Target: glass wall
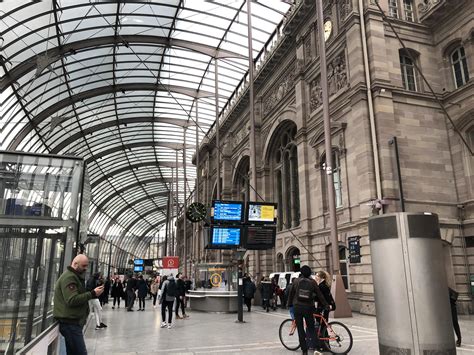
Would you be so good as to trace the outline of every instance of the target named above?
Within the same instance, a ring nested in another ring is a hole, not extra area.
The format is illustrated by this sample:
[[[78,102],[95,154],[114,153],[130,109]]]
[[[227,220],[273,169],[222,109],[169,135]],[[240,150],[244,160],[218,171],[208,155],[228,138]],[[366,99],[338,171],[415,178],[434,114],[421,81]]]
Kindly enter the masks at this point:
[[[37,336],[53,323],[52,312],[52,302],[55,283],[64,268],[72,260],[74,244],[78,237],[78,225],[79,207],[83,163],[82,159],[49,155],[29,154],[18,152],[0,152],[0,353],[13,354]]]

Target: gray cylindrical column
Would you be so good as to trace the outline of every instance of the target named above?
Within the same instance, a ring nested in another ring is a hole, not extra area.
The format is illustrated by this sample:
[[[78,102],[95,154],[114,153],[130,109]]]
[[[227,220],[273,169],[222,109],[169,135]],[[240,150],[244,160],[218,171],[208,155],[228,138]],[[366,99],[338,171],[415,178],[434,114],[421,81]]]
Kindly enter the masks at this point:
[[[438,216],[430,213],[392,213],[369,219],[369,230],[379,345],[380,355],[397,353],[404,354],[424,354],[431,353],[451,355],[456,353],[450,307],[448,288],[443,255]]]

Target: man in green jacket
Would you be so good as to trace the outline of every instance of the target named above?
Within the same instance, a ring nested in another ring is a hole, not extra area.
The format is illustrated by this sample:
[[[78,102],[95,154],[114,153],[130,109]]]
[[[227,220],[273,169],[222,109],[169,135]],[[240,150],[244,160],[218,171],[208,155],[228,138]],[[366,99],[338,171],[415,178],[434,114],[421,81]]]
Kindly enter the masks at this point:
[[[103,286],[100,286],[91,291],[86,291],[85,285],[84,274],[88,267],[88,258],[81,254],[76,256],[72,262],[71,266],[68,266],[66,271],[61,275],[55,285],[54,298],[53,316],[59,323],[59,330],[65,339],[67,355],[87,355],[87,352],[82,329],[87,319],[89,312],[88,300],[99,297],[103,291]]]

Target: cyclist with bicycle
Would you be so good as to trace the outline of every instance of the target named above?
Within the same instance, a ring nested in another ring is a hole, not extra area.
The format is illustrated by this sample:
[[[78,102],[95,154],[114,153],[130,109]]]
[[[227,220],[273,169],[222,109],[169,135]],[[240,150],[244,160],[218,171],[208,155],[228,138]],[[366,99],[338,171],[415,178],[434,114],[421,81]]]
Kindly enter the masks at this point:
[[[291,289],[288,303],[294,306],[295,321],[297,326],[299,342],[302,350],[303,355],[308,355],[308,347],[315,348],[318,340],[313,338],[317,337],[315,329],[315,322],[313,314],[316,310],[315,303],[321,304],[324,309],[328,309],[329,305],[319,288],[315,280],[311,278],[311,270],[309,266],[305,265],[300,268],[301,273],[300,278],[294,280],[294,283]],[[305,331],[304,320],[306,323],[306,329]],[[308,337],[308,341],[307,343],[306,337]]]

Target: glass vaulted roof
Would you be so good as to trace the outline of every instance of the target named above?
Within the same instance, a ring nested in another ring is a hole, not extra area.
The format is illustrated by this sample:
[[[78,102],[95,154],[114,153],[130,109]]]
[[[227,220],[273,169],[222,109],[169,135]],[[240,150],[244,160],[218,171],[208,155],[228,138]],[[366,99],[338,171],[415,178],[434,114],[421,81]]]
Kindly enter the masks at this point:
[[[79,156],[87,161],[92,191],[92,202],[89,216],[90,230],[105,238],[134,248],[136,253],[143,252],[164,223],[169,189],[175,188],[174,178],[178,177],[178,203],[183,205],[185,183],[188,196],[194,189],[195,169],[190,162],[196,146],[196,130],[201,141],[216,119],[215,58],[218,62],[218,106],[222,117],[231,97],[235,99],[248,70],[247,7],[244,0],[173,0],[151,1],[50,0],[41,2],[7,1],[0,3],[0,25],[1,149]],[[281,27],[281,23],[290,6],[287,2],[276,0],[252,1],[253,59],[258,58]]]

